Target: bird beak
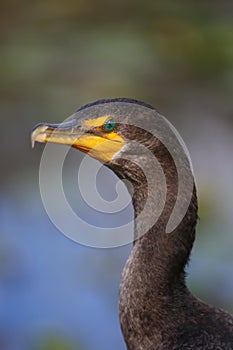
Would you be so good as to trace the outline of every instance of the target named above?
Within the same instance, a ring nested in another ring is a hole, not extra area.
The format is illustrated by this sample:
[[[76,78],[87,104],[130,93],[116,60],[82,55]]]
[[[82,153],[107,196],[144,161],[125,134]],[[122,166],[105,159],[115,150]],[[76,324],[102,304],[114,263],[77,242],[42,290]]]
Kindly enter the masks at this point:
[[[56,124],[40,123],[35,126],[32,131],[31,136],[31,142],[32,148],[34,148],[35,142],[45,143],[49,142],[54,143],[64,144],[72,146],[77,139],[81,136],[81,126],[77,127],[75,120],[71,120],[60,124]]]
[[[124,146],[124,141],[122,137],[116,133],[109,133],[105,134],[100,132],[98,133],[93,133],[91,130],[90,123],[77,124],[77,120],[73,119],[60,124],[55,124],[41,123],[36,125],[32,131],[31,138],[31,143],[34,148],[35,142],[46,143],[54,143],[68,145],[90,155],[90,156],[103,162],[111,162],[113,156]]]

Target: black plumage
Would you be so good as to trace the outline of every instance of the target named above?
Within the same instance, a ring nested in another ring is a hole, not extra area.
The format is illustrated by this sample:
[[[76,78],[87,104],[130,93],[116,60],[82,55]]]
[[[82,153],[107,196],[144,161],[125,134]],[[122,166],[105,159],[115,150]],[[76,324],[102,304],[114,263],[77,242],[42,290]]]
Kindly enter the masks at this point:
[[[104,115],[112,115],[116,118],[117,124],[116,132],[123,136],[126,144],[119,153],[115,155],[111,161],[106,163],[121,179],[129,180],[133,187],[132,198],[135,214],[135,220],[143,212],[143,217],[135,223],[135,239],[133,248],[124,268],[120,288],[119,311],[121,326],[125,341],[129,350],[180,350],[184,349],[207,350],[213,349],[233,350],[233,317],[226,312],[208,305],[193,296],[186,286],[185,277],[185,267],[188,262],[194,241],[197,218],[197,200],[195,184],[193,180],[191,197],[188,196],[188,191],[185,186],[180,195],[183,202],[187,204],[187,211],[180,223],[168,234],[166,229],[178,195],[178,176],[177,167],[169,149],[169,142],[181,168],[184,174],[184,181],[188,181],[193,176],[189,161],[182,149],[166,129],[166,123],[161,123],[161,116],[153,107],[140,101],[129,99],[104,99],[81,107],[71,119],[79,126],[80,120],[91,119]],[[143,236],[140,232],[157,209],[158,199],[162,196],[163,190],[157,170],[152,164],[149,158],[149,154],[155,155],[162,168],[165,176],[167,189],[165,203],[157,221],[147,231]],[[149,204],[149,209],[144,214],[143,209],[148,197],[148,182],[145,173],[154,180],[154,191]],[[166,137],[167,147],[163,144]]]

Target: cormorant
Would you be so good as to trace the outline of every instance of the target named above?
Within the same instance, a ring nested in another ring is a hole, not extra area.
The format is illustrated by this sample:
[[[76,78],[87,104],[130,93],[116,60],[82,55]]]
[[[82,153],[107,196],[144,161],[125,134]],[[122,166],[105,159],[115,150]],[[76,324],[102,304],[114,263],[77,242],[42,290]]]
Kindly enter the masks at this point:
[[[186,285],[185,278],[185,267],[189,259],[195,237],[195,231],[197,219],[197,203],[196,190],[191,167],[187,154],[168,122],[151,106],[141,101],[123,98],[99,100],[82,107],[68,120],[61,124],[41,123],[35,126],[31,137],[33,146],[35,141],[44,143],[49,142],[69,145],[99,160],[114,171],[120,178],[129,180],[133,187],[129,187],[135,212],[135,236],[133,248],[124,268],[120,288],[119,312],[122,331],[128,350],[185,350],[189,349],[202,350],[233,350],[233,318],[229,313],[204,303],[191,294]],[[165,177],[165,182],[160,180],[161,172],[157,171],[160,166]],[[178,200],[181,201],[174,215],[174,209]],[[179,181],[183,182],[182,189],[179,188]],[[153,157],[158,161],[153,164]],[[172,214],[174,220],[170,222]],[[143,210],[146,204],[148,209]]]

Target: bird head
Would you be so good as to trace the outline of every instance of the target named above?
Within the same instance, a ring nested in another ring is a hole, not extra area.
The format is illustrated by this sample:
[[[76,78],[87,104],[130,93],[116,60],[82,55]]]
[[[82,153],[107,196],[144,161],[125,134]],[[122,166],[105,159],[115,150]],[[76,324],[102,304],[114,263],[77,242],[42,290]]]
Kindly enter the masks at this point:
[[[146,202],[150,208],[145,215],[156,208],[159,214],[165,202],[167,203],[167,222],[174,206],[174,215],[170,217],[170,221],[175,218],[174,223],[170,226],[174,227],[184,217],[191,199],[193,191],[193,176],[188,154],[182,140],[172,125],[150,105],[140,101],[123,98],[99,100],[79,108],[73,115],[60,124],[41,123],[35,126],[31,134],[32,147],[35,142],[64,144],[79,150],[100,161],[109,167],[122,179],[126,179],[133,187],[135,196],[133,197],[135,212],[137,213],[142,211]],[[131,186],[129,192],[132,193]]]
[[[99,100],[90,104],[83,106],[63,123],[59,124],[40,123],[35,126],[32,132],[31,137],[32,146],[34,146],[35,142],[65,144],[77,149],[102,162],[110,166],[117,162],[124,155],[130,153],[131,155],[140,156],[143,152],[138,151],[138,144],[147,144],[151,136],[149,130],[151,127],[151,115],[154,110],[151,106],[139,101],[130,99],[121,98],[115,99]]]

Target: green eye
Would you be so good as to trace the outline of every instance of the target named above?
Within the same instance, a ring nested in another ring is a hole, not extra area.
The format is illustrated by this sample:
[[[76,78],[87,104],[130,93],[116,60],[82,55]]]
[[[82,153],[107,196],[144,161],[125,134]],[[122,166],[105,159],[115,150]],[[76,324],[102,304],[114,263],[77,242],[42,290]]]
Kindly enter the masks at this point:
[[[116,125],[116,124],[115,120],[111,119],[110,119],[106,121],[104,125],[104,130],[109,132],[114,130]]]

